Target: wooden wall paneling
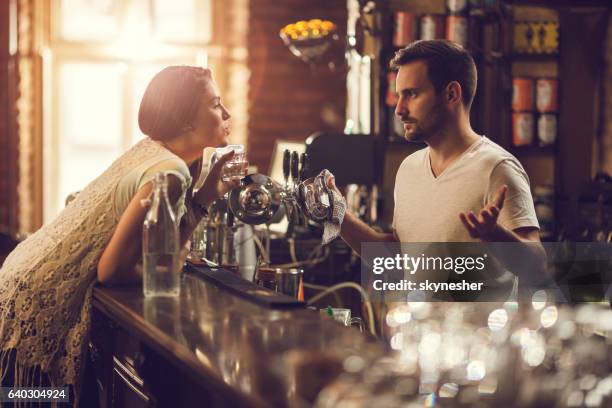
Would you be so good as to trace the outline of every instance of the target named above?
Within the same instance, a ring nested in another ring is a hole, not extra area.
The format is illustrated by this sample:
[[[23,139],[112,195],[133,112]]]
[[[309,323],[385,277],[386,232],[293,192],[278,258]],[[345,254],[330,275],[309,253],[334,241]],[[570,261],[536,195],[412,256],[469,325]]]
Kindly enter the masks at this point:
[[[0,233],[13,237],[17,234],[18,228],[19,204],[17,194],[18,172],[17,158],[18,152],[17,145],[18,141],[16,115],[16,102],[18,95],[18,85],[19,79],[17,67],[18,61],[15,48],[16,36],[16,13],[17,4],[16,0],[0,2],[0,84],[0,118],[0,171]]]
[[[41,59],[38,53],[41,26],[40,18],[43,13],[43,8],[47,3],[35,0],[14,0],[17,5],[17,50],[15,67],[18,79],[16,97],[16,123],[18,152],[17,157],[17,170],[18,177],[17,190],[19,204],[18,219],[18,234],[23,235],[32,233],[42,225],[42,127],[41,102],[42,92]]]
[[[311,134],[317,131],[342,132],[344,126],[346,95],[346,74],[341,70],[332,72],[324,66],[313,68],[291,54],[278,35],[282,27],[293,22],[315,18],[328,19],[336,23],[341,34],[346,32],[346,24],[347,14],[345,1],[333,1],[315,0],[306,2],[294,0],[280,2],[269,0],[250,0],[249,5],[250,26],[247,40],[248,64],[251,74],[249,81],[248,136],[247,149],[249,161],[258,167],[259,172],[267,172],[276,139],[303,141]]]
[[[2,119],[0,121],[0,155],[2,159],[0,162],[0,224],[3,230],[8,232],[8,216],[10,209],[8,198],[8,186],[9,178],[7,166],[8,134],[9,136],[8,126],[10,118],[9,109],[9,97],[8,93],[9,83],[9,76],[8,72],[9,66],[9,29],[10,25],[9,18],[9,2],[1,2],[0,7],[0,83],[0,114]]]

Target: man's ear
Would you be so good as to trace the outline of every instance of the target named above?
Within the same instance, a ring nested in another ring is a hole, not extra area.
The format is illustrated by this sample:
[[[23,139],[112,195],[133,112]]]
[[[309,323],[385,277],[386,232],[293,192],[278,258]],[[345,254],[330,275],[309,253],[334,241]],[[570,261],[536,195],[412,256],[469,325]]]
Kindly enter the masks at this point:
[[[457,103],[461,103],[462,101],[462,92],[461,85],[456,81],[452,81],[447,85],[446,92],[446,96],[447,102],[451,103],[452,104]]]

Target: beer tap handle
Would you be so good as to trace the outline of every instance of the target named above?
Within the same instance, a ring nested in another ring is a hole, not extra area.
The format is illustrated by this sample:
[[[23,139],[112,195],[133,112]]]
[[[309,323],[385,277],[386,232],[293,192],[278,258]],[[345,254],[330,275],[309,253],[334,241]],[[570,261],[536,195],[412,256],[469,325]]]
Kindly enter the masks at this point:
[[[299,180],[299,156],[297,152],[293,151],[291,155],[291,177],[293,182],[295,186],[298,184]]]
[[[300,159],[300,169],[299,180],[302,181],[306,178],[306,176],[308,169],[308,157],[306,153],[302,153]]]
[[[289,186],[288,185],[290,172],[290,166],[291,152],[287,149],[285,149],[283,155],[283,174],[285,183],[285,187]]]

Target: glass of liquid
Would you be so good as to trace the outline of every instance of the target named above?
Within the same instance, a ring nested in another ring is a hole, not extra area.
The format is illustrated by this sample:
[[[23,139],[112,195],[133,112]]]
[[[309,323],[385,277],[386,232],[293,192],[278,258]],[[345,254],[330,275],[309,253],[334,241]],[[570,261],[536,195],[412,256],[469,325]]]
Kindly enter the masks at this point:
[[[242,178],[246,172],[248,164],[246,157],[244,146],[239,144],[235,144],[216,148],[210,160],[209,169],[224,155],[234,150],[234,155],[231,160],[226,163],[222,170],[222,181],[229,181]]]
[[[155,175],[151,203],[143,224],[142,246],[143,262],[143,289],[145,297],[157,297],[178,296],[180,291],[181,264],[180,255],[180,231],[172,207],[168,198],[167,187],[167,174],[162,172]]]
[[[173,297],[178,296],[180,292],[181,266],[180,257],[178,252],[174,253],[153,253],[145,254],[144,263],[144,271],[143,280],[145,297]]]

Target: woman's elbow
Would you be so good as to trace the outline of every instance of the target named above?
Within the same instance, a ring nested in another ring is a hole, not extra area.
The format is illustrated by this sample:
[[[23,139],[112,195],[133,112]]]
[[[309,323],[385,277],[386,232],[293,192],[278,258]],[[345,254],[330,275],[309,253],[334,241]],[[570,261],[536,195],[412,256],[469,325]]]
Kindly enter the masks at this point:
[[[103,256],[98,263],[96,272],[97,282],[102,285],[108,285],[116,283],[118,272],[120,270],[120,266],[115,262],[109,262],[109,259]]]
[[[102,285],[108,285],[113,283],[113,274],[105,268],[104,268],[99,265],[98,266],[96,273],[97,282]]]
[[[127,266],[117,265],[111,270],[110,268],[105,269],[98,266],[97,275],[97,282],[101,285],[107,285],[130,284],[142,282],[142,269],[139,264]]]

